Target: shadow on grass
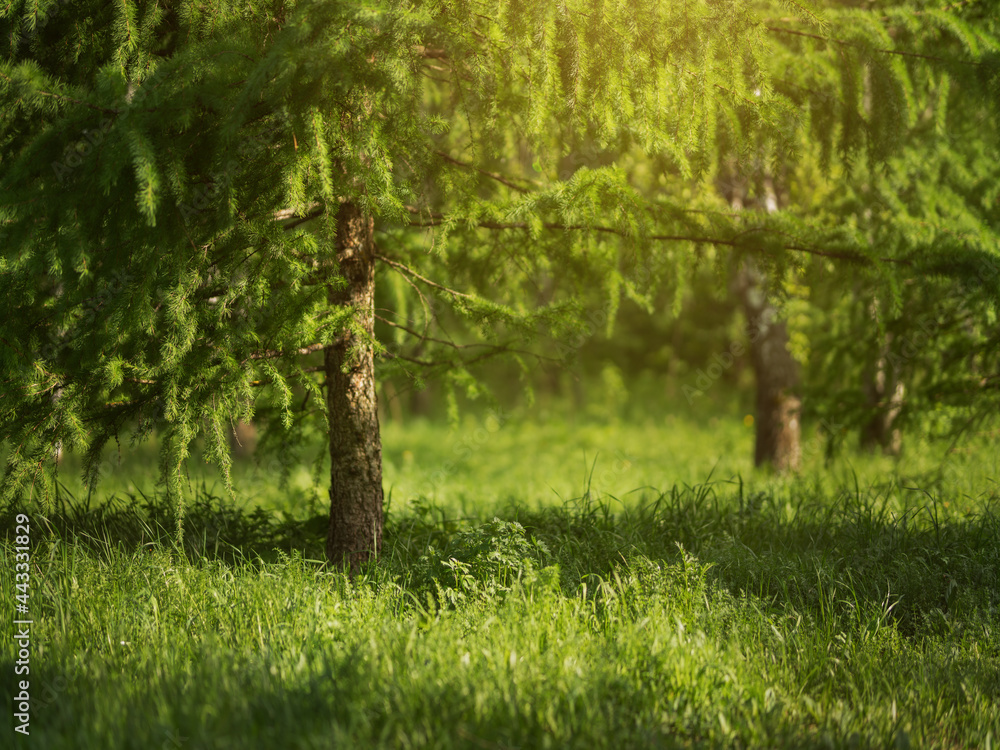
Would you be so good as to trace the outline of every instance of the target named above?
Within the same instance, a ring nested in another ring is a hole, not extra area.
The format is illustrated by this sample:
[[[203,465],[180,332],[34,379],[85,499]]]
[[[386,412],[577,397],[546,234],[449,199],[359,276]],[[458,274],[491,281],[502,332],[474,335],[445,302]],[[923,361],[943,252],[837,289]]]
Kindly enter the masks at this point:
[[[880,606],[906,636],[945,627],[951,614],[965,614],[974,609],[1000,615],[1000,519],[997,494],[979,499],[980,510],[959,515],[946,509],[947,503],[920,495],[915,503],[895,512],[889,498],[906,489],[892,482],[862,490],[844,491],[833,498],[800,494],[796,497],[757,492],[746,495],[741,481],[707,483],[654,494],[635,506],[613,513],[609,502],[585,497],[571,502],[566,508],[514,514],[529,532],[545,542],[569,578],[608,572],[637,556],[668,563],[691,559],[709,567],[708,579],[732,593],[823,615],[836,611],[859,612]]]
[[[306,674],[289,686],[272,665],[205,649],[187,673],[175,674],[143,668],[123,687],[120,675],[106,673],[75,678],[40,676],[36,685],[57,685],[53,691],[39,688],[40,700],[32,699],[31,738],[37,745],[56,749],[94,747],[80,738],[100,738],[102,748],[170,750],[203,748],[436,747],[446,748],[607,747],[611,736],[615,747],[673,748],[708,745],[722,711],[739,715],[743,708],[730,702],[690,706],[686,714],[670,721],[656,707],[667,702],[652,692],[663,683],[624,687],[610,670],[596,671],[574,691],[552,691],[546,683],[518,684],[519,702],[511,701],[504,691],[512,677],[485,686],[460,673],[398,685],[374,667],[371,654],[354,647],[337,654],[318,646]],[[773,739],[801,737],[804,730],[799,721],[774,711],[766,727]],[[107,699],[126,690],[128,701]],[[0,685],[0,696],[8,699],[9,688]],[[0,659],[0,669],[9,670],[11,662]],[[834,739],[830,729],[818,734]]]
[[[888,704],[864,707],[864,722],[845,723],[841,709],[804,707],[797,696],[780,695],[768,706],[714,664],[706,664],[694,674],[669,669],[669,662],[691,645],[659,651],[623,673],[617,666],[636,655],[630,644],[610,640],[602,648],[576,655],[581,664],[571,689],[553,689],[546,672],[491,666],[488,655],[469,668],[455,670],[458,653],[438,642],[426,643],[394,628],[395,636],[376,642],[365,637],[352,642],[310,640],[288,653],[270,651],[256,655],[235,652],[210,641],[195,649],[181,670],[165,669],[156,659],[135,665],[125,681],[116,665],[91,664],[83,675],[43,668],[35,675],[32,714],[34,744],[54,748],[95,747],[80,743],[80,738],[101,738],[100,748],[169,748],[472,747],[502,748],[563,747],[670,748],[693,747],[910,747],[908,733]],[[978,664],[931,653],[921,667],[902,660],[901,669],[925,669],[938,678],[931,693],[954,709],[945,728],[924,719],[922,739],[935,748],[954,745],[943,740],[964,721],[980,731],[964,705],[967,694],[988,695],[997,690],[996,676]],[[905,714],[933,714],[935,707],[925,702],[902,706]],[[9,704],[13,697],[6,685],[0,685],[0,696]],[[12,662],[0,659],[0,669],[9,670]],[[653,647],[648,634],[642,653]],[[720,732],[719,716],[728,717]],[[391,662],[402,674],[392,675]]]
[[[191,560],[204,559],[234,563],[249,560],[276,561],[281,554],[298,550],[309,559],[323,559],[328,519],[324,516],[284,520],[262,508],[248,509],[203,487],[184,505],[182,529],[184,554]],[[96,504],[63,491],[58,493],[50,508],[30,510],[33,546],[47,539],[57,539],[80,546],[99,554],[108,548],[131,550],[177,546],[178,515],[176,506],[159,495],[113,495]],[[15,515],[23,511],[21,505],[15,502],[0,508],[0,520],[9,541],[13,532]]]
[[[626,505],[610,497],[593,497],[589,492],[560,506],[530,512],[512,505],[498,515],[508,523],[476,525],[449,518],[436,506],[419,501],[407,512],[387,515],[381,568],[405,586],[427,586],[429,550],[439,570],[454,570],[457,559],[468,575],[495,575],[489,565],[518,569],[515,558],[530,549],[537,567],[558,563],[562,588],[573,594],[591,575],[607,578],[641,558],[666,565],[689,560],[707,568],[708,580],[738,596],[751,596],[766,604],[824,615],[882,608],[906,636],[946,627],[950,616],[976,609],[990,613],[1000,612],[1000,521],[996,495],[978,501],[981,511],[958,515],[933,498],[910,492],[911,504],[896,512],[888,498],[910,489],[891,482],[864,490],[844,491],[834,497],[792,489],[784,495],[745,492],[741,481],[679,486]],[[328,519],[324,516],[287,520],[260,508],[249,510],[202,487],[184,508],[183,547],[188,559],[273,562],[296,550],[306,559],[323,560]],[[33,512],[32,544],[49,537],[85,547],[98,554],[110,547],[132,549],[176,546],[176,509],[160,496],[113,497],[97,506],[62,494],[51,510]],[[10,541],[17,505],[0,508],[0,519]]]

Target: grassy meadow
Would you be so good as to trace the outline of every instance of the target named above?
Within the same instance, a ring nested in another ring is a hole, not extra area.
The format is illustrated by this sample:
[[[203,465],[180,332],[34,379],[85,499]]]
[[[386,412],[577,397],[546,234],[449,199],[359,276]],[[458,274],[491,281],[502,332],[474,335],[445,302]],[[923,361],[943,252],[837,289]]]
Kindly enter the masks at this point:
[[[796,478],[775,477],[751,467],[752,428],[740,417],[570,418],[538,411],[466,415],[457,427],[417,420],[382,425],[388,510],[382,563],[352,580],[322,564],[326,519],[325,468],[306,459],[282,476],[280,461],[266,457],[237,463],[233,499],[210,469],[193,460],[182,547],[175,544],[175,513],[157,492],[154,449],[107,460],[98,492],[88,497],[67,458],[57,500],[4,507],[1,600],[13,612],[14,518],[19,511],[31,515],[31,735],[18,743],[43,748],[443,748],[684,747],[987,748],[1000,746],[1000,465],[994,435],[984,434],[946,455],[946,445],[910,443],[900,461],[848,453],[826,464],[821,439],[805,435],[805,470]],[[4,638],[0,659],[6,674],[13,673],[14,644]],[[13,703],[12,682],[6,680],[4,704]]]

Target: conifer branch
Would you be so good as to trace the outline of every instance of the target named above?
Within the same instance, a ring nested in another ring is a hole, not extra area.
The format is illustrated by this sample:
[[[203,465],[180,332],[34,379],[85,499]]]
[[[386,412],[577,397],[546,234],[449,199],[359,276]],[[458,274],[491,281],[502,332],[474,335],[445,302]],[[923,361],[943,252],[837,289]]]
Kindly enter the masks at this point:
[[[430,286],[438,289],[454,296],[469,299],[474,301],[477,299],[475,296],[463,293],[437,283],[421,275],[411,268],[401,263],[392,260],[380,254],[376,254],[376,259],[392,267],[417,279]]]
[[[325,348],[326,344],[318,343],[292,351],[268,350],[251,354],[243,361],[279,358],[287,356],[298,355],[307,355],[321,350]]]
[[[440,361],[423,360],[392,352],[387,352],[388,356],[393,359],[398,359],[425,367],[433,367],[444,363]]]
[[[493,346],[490,350],[469,360],[461,362],[462,366],[467,366],[475,364],[489,358],[507,354],[521,354],[540,360],[556,363],[561,363],[560,359],[536,353],[504,346]],[[392,359],[398,359],[416,364],[425,367],[437,367],[455,364],[452,360],[421,360],[393,352],[386,352]]]
[[[302,224],[317,218],[326,212],[326,206],[319,206],[311,211],[307,214],[283,226],[283,230],[287,231],[293,229]],[[294,212],[289,209],[286,209],[275,213],[275,220],[286,220],[294,216]]]
[[[430,325],[433,310],[433,306],[422,291],[409,276],[401,273],[400,276],[414,291],[417,295],[420,301],[425,313],[424,331],[426,332]]]
[[[769,18],[763,19],[764,24],[773,23],[794,23],[802,21],[801,17],[792,16],[784,16],[777,18]],[[935,10],[942,12],[953,10],[979,1],[977,0],[960,0],[957,2],[951,3]],[[922,16],[927,14],[929,10],[917,10],[915,11],[910,11],[908,15],[917,16]],[[892,20],[890,15],[883,15],[876,18],[882,21]],[[814,18],[818,18],[812,13],[808,11],[797,3],[794,4],[806,12],[810,16]]]
[[[644,239],[652,241],[668,241],[700,243],[744,249],[752,249],[752,244],[736,240],[708,236],[688,235],[647,235]],[[860,253],[851,253],[795,244],[783,245],[781,249],[841,260],[864,263],[870,259]],[[544,222],[539,225],[542,229],[558,231],[593,231],[627,237],[626,233],[616,228],[599,225],[565,224],[554,222]],[[497,230],[528,230],[532,228],[525,222],[507,222],[483,221],[476,224],[478,228]],[[438,226],[448,222],[443,217],[422,222],[410,222],[409,226],[422,227]],[[742,232],[737,237],[754,232],[769,232],[791,237],[787,233],[764,227],[753,227]],[[912,265],[911,261],[904,259],[881,257],[880,262],[902,265]]]
[[[937,10],[940,12],[944,12],[965,6],[978,1],[979,0],[961,0],[944,6]],[[921,16],[927,14],[928,10],[911,11],[911,15],[916,16]],[[885,15],[879,17],[879,20],[890,20],[891,16]]]
[[[121,114],[121,110],[102,107],[89,102],[60,94],[39,90],[32,93],[44,96],[54,98],[58,100],[85,106],[89,108],[106,114],[117,115]],[[0,78],[2,78],[8,83],[14,83],[9,77],[0,72]]]
[[[982,62],[944,58],[937,56],[900,50],[894,50],[877,47],[874,51],[885,54],[909,57],[951,64],[960,64],[974,66],[982,66]],[[781,27],[765,26],[769,31],[811,38],[846,47],[864,50],[864,46],[836,38]]]
[[[98,105],[71,97],[44,91],[35,92],[40,95],[54,98],[63,101],[67,101],[76,104],[82,105],[91,109],[107,114],[117,115],[121,114],[121,110],[103,107]]]
[[[430,59],[448,59],[449,56],[445,50],[436,48],[429,48],[419,45],[414,48],[415,52],[422,57]]]
[[[385,318],[375,313],[375,318],[390,326],[401,330],[415,337],[422,342],[426,341],[441,344],[457,350],[473,348],[481,348],[485,347],[523,354],[530,356],[534,356],[533,352],[513,348],[508,345],[500,345],[483,342],[476,342],[468,344],[458,344],[452,341],[437,338],[422,334],[408,327]]]
[[[468,169],[472,169],[486,176],[491,178],[512,189],[526,195],[529,191],[527,188],[514,184],[510,179],[497,172],[492,172],[476,167],[472,164],[457,159],[441,151],[433,152],[449,163]]]
[[[438,81],[444,83],[448,83],[452,82],[449,79],[436,76],[430,74],[424,71],[421,71],[421,74],[426,78],[430,80]]]

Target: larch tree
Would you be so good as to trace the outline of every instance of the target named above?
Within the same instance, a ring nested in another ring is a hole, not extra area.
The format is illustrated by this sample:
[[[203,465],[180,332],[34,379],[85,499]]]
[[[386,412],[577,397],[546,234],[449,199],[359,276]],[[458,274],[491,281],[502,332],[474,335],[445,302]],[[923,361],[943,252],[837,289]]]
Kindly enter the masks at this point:
[[[684,170],[702,149],[721,111],[757,116],[762,27],[741,0],[625,3],[320,1],[107,3],[9,2],[0,12],[0,142],[0,275],[5,293],[0,304],[0,436],[7,454],[4,496],[26,495],[39,485],[56,446],[84,453],[91,482],[107,442],[158,434],[165,491],[177,502],[180,535],[185,462],[197,436],[229,481],[228,434],[237,421],[273,414],[290,436],[302,431],[301,414],[322,413],[331,461],[329,559],[354,569],[377,556],[382,540],[381,456],[374,378],[375,356],[445,375],[453,383],[474,388],[471,367],[494,356],[538,357],[524,342],[543,332],[560,339],[581,328],[579,290],[596,286],[612,297],[623,284],[623,260],[646,246],[652,221],[615,168],[577,172],[567,181],[547,178],[555,130],[666,154]],[[399,275],[416,298],[444,301],[480,338],[471,344],[412,330],[373,307],[377,268]],[[425,359],[386,349],[375,335],[376,314],[441,355]],[[534,173],[502,174],[515,147],[533,153]],[[541,276],[559,278],[557,295],[524,294]]]
[[[757,210],[734,217],[748,234],[776,234],[806,253],[760,253],[752,260],[754,284],[740,284],[754,341],[751,349],[757,383],[756,462],[790,470],[798,464],[801,389],[785,323],[772,303],[787,299],[789,287],[828,289],[840,310],[865,323],[839,342],[815,329],[814,358],[825,364],[811,367],[809,393],[821,403],[808,410],[825,415],[830,423],[861,423],[862,444],[898,452],[900,415],[905,388],[893,349],[908,337],[907,322],[927,319],[903,308],[906,298],[928,300],[927,294],[912,292],[936,285],[939,293],[964,294],[971,288],[984,325],[977,337],[981,359],[990,350],[989,313],[1000,299],[996,276],[982,272],[998,266],[998,218],[994,174],[1000,128],[996,95],[1000,81],[996,18],[985,3],[956,3],[941,9],[925,2],[888,2],[857,8],[818,3],[815,15],[792,19],[777,8],[764,22],[773,43],[766,73],[785,114],[753,137],[745,130],[741,149],[720,139],[718,172],[726,202]],[[832,365],[830,351],[851,352],[858,366]],[[854,391],[851,409],[844,410],[844,390]],[[754,321],[773,318],[766,330]],[[992,401],[979,390],[980,406]],[[966,401],[975,400],[966,382]],[[856,290],[845,299],[844,288]]]
[[[1000,216],[996,166],[1000,148],[998,22],[989,4],[973,2],[947,5],[887,3],[871,10],[832,13],[831,24],[851,32],[802,35],[783,27],[780,34],[801,40],[791,51],[801,59],[803,50],[819,44],[831,57],[856,59],[857,72],[835,88],[815,85],[823,79],[814,72],[785,83],[788,96],[856,102],[853,124],[841,117],[837,142],[826,144],[814,137],[812,149],[801,149],[800,170],[789,190],[826,222],[844,222],[879,255],[880,272],[844,274],[845,267],[822,262],[810,269],[810,287],[832,301],[829,311],[818,316],[809,390],[817,403],[812,410],[833,423],[858,427],[861,447],[898,454],[904,423],[934,433],[946,421],[953,427],[972,424],[995,411],[996,317],[1000,294]],[[949,419],[941,420],[942,408],[949,409]]]
[[[635,227],[626,233],[641,257],[639,275],[606,270],[628,296],[648,306],[651,291],[664,284],[675,285],[679,302],[692,265],[705,257],[738,275],[752,340],[750,351],[757,382],[755,463],[794,470],[800,457],[802,351],[793,352],[792,338],[803,339],[804,330],[790,331],[781,311],[790,289],[809,289],[809,284],[857,287],[859,294],[850,307],[867,313],[877,301],[899,321],[903,291],[934,277],[956,289],[973,284],[981,300],[997,299],[996,282],[981,273],[997,263],[995,208],[988,185],[997,126],[996,92],[1000,79],[996,23],[985,4],[962,3],[942,9],[905,0],[862,9],[833,4],[790,16],[784,3],[760,7],[765,71],[741,88],[768,108],[729,107],[706,116],[700,148],[681,161],[673,153],[650,151],[625,137],[607,150],[591,146],[587,159],[573,159],[578,139],[565,138],[558,170],[566,179],[561,191],[581,180],[609,179],[608,163],[618,166],[615,200],[604,216],[626,215]],[[898,388],[879,385],[877,350],[868,362],[875,391],[864,408],[872,418],[895,417],[899,408]],[[576,224],[613,235],[622,231],[613,221],[600,228],[600,211]],[[474,227],[515,230],[527,226],[490,216]],[[949,207],[945,213],[914,195],[941,195],[946,185]],[[955,234],[945,225],[952,220],[977,231]],[[934,170],[900,170],[906,164],[939,164]],[[851,371],[850,386],[861,394],[861,374]],[[567,223],[553,220],[540,228],[563,231]],[[537,197],[511,200],[511,213]],[[884,209],[872,214],[871,198],[877,193]],[[817,345],[815,359],[823,359],[828,349]],[[607,307],[613,312],[617,297],[613,291]],[[831,413],[823,403],[812,413]],[[933,154],[949,152],[942,162]]]

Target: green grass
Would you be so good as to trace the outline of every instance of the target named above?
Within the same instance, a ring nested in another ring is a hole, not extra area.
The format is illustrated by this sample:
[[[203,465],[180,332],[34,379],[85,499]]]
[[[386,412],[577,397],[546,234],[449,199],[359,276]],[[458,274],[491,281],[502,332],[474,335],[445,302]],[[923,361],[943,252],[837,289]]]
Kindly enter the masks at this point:
[[[826,467],[819,442],[807,440],[807,469],[799,479],[778,478],[749,468],[750,430],[737,420],[549,423],[506,414],[501,422],[470,418],[456,430],[423,422],[385,425],[386,486],[392,490],[383,563],[351,581],[320,563],[325,525],[321,487],[308,469],[295,469],[283,487],[274,464],[237,466],[237,502],[196,472],[187,504],[183,547],[174,546],[174,511],[155,493],[148,455],[117,468],[89,501],[66,471],[67,496],[46,508],[32,507],[32,745],[49,748],[502,747],[997,747],[1000,742],[1000,527],[996,451],[987,437],[939,465],[943,446],[915,445],[900,462],[848,455]],[[9,532],[3,549],[1,602],[12,611],[13,543]],[[5,639],[0,655],[4,675],[13,674],[13,643]],[[3,528],[11,531],[17,507],[2,509]],[[5,678],[0,691],[10,706],[12,681]]]

